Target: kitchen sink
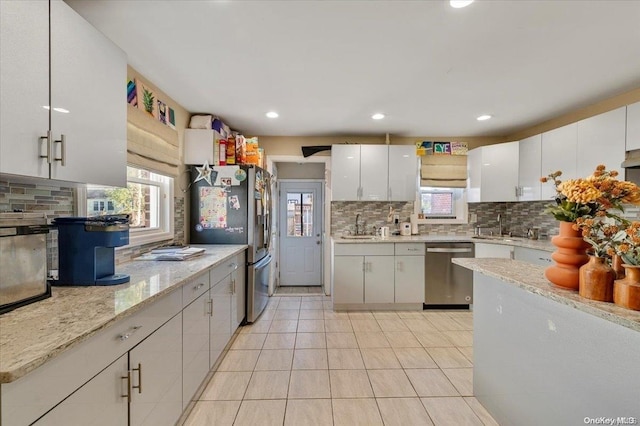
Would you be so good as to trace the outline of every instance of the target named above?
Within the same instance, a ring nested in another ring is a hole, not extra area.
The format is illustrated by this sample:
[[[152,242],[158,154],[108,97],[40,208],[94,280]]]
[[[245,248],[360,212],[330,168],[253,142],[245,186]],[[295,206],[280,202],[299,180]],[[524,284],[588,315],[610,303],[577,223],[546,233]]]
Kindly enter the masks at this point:
[[[372,239],[376,238],[372,235],[345,235],[340,237],[343,239],[347,239],[364,240]]]
[[[497,236],[487,235],[481,235],[479,236],[473,236],[472,239],[489,240],[494,240],[499,241],[510,242],[518,240],[523,240],[524,238],[519,237],[501,236],[495,235]]]

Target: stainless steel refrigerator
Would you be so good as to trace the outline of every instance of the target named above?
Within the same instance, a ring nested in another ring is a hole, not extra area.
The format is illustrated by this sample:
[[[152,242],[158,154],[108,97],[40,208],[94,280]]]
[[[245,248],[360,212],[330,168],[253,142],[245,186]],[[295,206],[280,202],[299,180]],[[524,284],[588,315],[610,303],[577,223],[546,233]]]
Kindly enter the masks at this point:
[[[202,170],[193,170],[191,175],[190,244],[248,244],[246,271],[246,322],[253,323],[265,308],[268,300],[268,289],[272,256],[269,254],[271,214],[270,174],[261,168],[251,166],[222,166],[213,168],[210,176],[211,185],[203,175]]]

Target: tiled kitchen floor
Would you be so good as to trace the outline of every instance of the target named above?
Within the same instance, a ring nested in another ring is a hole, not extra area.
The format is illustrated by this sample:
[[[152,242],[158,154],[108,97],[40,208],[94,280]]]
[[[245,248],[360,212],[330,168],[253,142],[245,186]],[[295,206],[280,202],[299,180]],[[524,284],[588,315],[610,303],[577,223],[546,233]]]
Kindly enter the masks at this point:
[[[361,312],[339,313],[332,311],[330,297],[314,296],[274,296],[257,323],[243,327],[184,425],[367,425],[493,425],[497,424],[472,395],[472,313],[467,311],[439,311]]]

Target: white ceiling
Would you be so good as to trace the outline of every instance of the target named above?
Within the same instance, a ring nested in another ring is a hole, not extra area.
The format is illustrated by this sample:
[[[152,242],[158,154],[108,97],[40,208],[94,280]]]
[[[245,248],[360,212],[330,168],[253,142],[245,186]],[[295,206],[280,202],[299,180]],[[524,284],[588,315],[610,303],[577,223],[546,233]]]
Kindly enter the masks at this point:
[[[640,0],[498,1],[478,0],[466,9],[452,9],[445,0],[419,1],[274,1],[66,0],[72,7],[128,53],[128,63],[189,111],[213,113],[244,134],[294,136],[361,135],[436,136],[502,136],[640,86]],[[495,115],[491,121],[479,122],[474,118],[483,113]],[[386,113],[387,118],[376,122],[369,117],[376,112]],[[267,111],[276,110],[281,116],[275,120],[264,117]]]

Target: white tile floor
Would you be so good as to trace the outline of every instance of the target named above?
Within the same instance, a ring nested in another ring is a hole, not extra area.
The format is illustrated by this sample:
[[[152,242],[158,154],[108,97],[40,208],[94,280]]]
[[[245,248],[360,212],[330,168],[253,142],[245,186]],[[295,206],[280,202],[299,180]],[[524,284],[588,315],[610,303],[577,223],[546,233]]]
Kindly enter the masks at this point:
[[[316,295],[272,297],[266,310],[255,324],[243,327],[184,425],[367,425],[497,425],[473,395],[472,375],[472,313],[467,311],[381,312],[333,312],[330,298]]]

